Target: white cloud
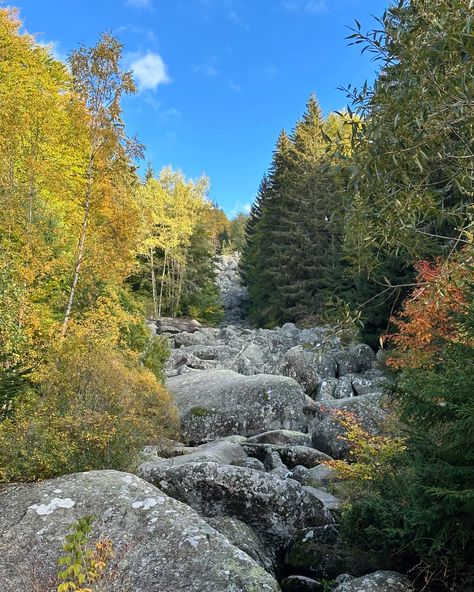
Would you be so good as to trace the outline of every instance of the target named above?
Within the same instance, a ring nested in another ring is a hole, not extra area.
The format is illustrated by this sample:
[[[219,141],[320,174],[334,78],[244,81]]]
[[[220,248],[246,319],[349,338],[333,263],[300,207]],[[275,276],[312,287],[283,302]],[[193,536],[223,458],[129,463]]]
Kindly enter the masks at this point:
[[[133,60],[130,65],[131,70],[132,70],[139,89],[140,91],[149,90],[154,90],[160,85],[172,82],[171,78],[168,75],[166,66],[163,60],[159,54],[149,51],[146,54]]]
[[[230,80],[229,85],[230,90],[231,90],[238,93],[241,92],[242,88],[241,85]]]
[[[313,15],[328,11],[328,6],[326,0],[283,0],[282,7],[288,11],[293,12],[298,12]]]
[[[247,214],[250,213],[252,205],[248,203],[246,204],[244,204],[242,210],[243,208],[243,212]]]
[[[152,0],[125,0],[124,4],[127,6],[131,6],[132,7],[142,9],[140,8],[151,9],[152,7]]]

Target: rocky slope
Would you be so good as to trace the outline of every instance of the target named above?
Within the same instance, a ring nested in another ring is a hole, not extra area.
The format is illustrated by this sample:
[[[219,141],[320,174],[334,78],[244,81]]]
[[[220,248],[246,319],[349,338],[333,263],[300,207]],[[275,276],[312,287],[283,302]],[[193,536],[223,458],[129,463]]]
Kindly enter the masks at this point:
[[[224,324],[243,324],[244,311],[248,295],[247,290],[242,284],[239,273],[238,266],[240,254],[236,253],[220,256],[216,262],[216,281],[224,306]]]
[[[402,575],[386,572],[364,575],[364,569],[349,564],[338,537],[337,520],[340,502],[329,490],[334,474],[322,463],[333,458],[347,458],[349,452],[331,410],[346,409],[358,416],[370,433],[380,432],[385,415],[382,390],[388,379],[378,367],[377,355],[363,343],[345,346],[326,328],[300,329],[290,323],[274,330],[251,329],[235,325],[205,329],[197,323],[162,320],[149,326],[168,337],[172,351],[166,370],[168,387],[175,399],[181,418],[183,442],[164,441],[160,446],[148,446],[137,459],[135,475],[106,470],[72,475],[38,484],[5,486],[0,492],[0,589],[6,592],[28,589],[52,591],[62,544],[72,522],[88,514],[96,517],[92,539],[105,536],[111,539],[116,554],[101,585],[101,591],[170,592],[185,590],[192,592],[312,592],[324,590],[323,580],[335,580],[336,592],[411,592],[412,586]]]

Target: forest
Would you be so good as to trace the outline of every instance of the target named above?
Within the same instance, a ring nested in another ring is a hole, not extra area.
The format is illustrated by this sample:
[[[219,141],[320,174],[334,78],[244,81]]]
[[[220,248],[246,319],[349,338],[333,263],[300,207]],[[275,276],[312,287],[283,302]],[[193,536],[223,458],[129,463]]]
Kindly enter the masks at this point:
[[[313,93],[291,131],[282,129],[249,214],[240,213],[232,220],[210,199],[208,178],[190,179],[171,167],[155,172],[139,139],[127,135],[122,109],[123,98],[138,91],[131,73],[122,68],[123,47],[118,37],[104,32],[93,47],[81,45],[62,62],[24,30],[16,10],[0,7],[0,481],[0,492],[11,483],[34,483],[82,472],[112,469],[132,472],[132,459],[147,445],[163,440],[180,440],[180,415],[167,384],[165,369],[172,352],[167,337],[151,334],[145,320],[185,317],[213,329],[224,321],[224,305],[216,283],[216,259],[240,252],[240,275],[248,293],[243,326],[266,331],[292,322],[301,330],[324,326],[345,348],[360,342],[371,345],[391,381],[385,395],[390,412],[383,433],[374,434],[347,412],[338,415],[352,449],[350,457],[330,460],[327,466],[338,474],[337,491],[344,501],[336,521],[351,561],[364,571],[391,570],[410,575],[417,590],[469,592],[474,583],[474,6],[471,0],[400,0],[392,4],[368,33],[357,20],[347,41],[377,60],[379,71],[375,84],[341,89],[348,108],[325,115]],[[83,557],[84,579],[66,573],[54,591],[134,590],[100,585],[102,566],[92,574],[91,560]],[[91,529],[86,519],[69,541],[70,565]],[[324,591],[333,589],[332,577],[324,578]]]

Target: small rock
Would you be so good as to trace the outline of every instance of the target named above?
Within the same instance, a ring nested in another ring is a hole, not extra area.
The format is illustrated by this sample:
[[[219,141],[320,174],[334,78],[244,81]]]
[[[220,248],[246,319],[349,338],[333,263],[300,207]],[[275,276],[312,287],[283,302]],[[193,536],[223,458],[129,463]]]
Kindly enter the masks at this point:
[[[341,575],[336,580],[336,586],[332,592],[414,592],[414,588],[407,576],[393,571],[378,571],[371,574],[356,578],[348,575]]]
[[[282,581],[281,586],[283,592],[324,592],[324,585],[318,581],[302,576],[289,576]]]

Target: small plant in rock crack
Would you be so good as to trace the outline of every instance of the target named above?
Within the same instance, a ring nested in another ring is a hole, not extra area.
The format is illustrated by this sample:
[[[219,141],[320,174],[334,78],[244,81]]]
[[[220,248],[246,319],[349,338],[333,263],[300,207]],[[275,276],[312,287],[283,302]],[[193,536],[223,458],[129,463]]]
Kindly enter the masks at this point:
[[[90,515],[80,519],[72,525],[72,532],[66,536],[66,541],[63,546],[64,554],[58,561],[58,565],[62,568],[57,577],[61,581],[57,588],[57,592],[94,592],[92,586],[102,578],[108,561],[113,557],[112,542],[108,539],[100,539],[94,543],[89,540],[94,518]]]

